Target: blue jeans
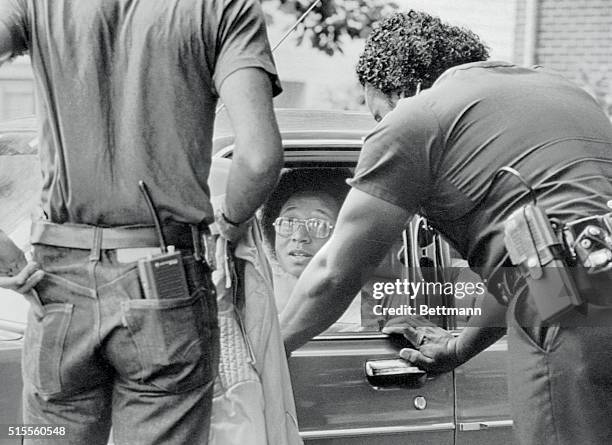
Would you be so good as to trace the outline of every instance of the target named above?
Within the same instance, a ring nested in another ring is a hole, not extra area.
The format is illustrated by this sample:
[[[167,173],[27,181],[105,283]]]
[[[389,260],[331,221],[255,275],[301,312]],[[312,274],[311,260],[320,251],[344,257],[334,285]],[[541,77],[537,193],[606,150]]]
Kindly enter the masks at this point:
[[[35,244],[35,259],[46,273],[37,287],[37,297],[32,301],[25,338],[22,364],[24,380],[24,423],[65,425],[69,435],[56,441],[62,444],[107,444],[111,424],[116,445],[152,444],[207,444],[213,384],[218,358],[218,326],[215,294],[202,264],[190,261],[189,284],[190,296],[161,300],[143,299],[136,263],[120,263],[115,250],[101,250],[99,258],[90,258],[90,251]],[[39,442],[48,445],[53,442],[46,439]],[[25,443],[39,443],[31,439]]]
[[[509,394],[516,433],[522,445],[602,445],[610,443],[612,436],[612,326],[564,326],[557,324],[546,326],[541,322],[531,295],[524,288],[510,305],[508,312],[509,376]],[[598,311],[606,317],[612,314],[612,309],[590,307],[593,313]]]

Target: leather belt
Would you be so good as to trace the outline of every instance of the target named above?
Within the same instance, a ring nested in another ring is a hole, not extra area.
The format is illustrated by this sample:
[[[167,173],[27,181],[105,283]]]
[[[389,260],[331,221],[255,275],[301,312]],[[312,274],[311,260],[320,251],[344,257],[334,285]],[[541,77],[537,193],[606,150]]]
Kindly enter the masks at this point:
[[[158,236],[154,226],[142,225],[137,225],[110,227],[102,227],[89,225],[68,223],[60,224],[44,221],[36,221],[31,224],[31,243],[78,249],[123,249],[145,247],[160,247]],[[193,250],[192,226],[187,224],[172,223],[162,227],[167,245],[172,245],[181,250]]]

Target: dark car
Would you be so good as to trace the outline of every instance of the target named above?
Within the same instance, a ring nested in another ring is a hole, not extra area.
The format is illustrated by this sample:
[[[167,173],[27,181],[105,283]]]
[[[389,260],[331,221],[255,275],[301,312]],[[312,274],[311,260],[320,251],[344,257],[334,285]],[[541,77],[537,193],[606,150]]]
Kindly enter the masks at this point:
[[[361,321],[355,328],[338,332],[332,328],[292,354],[289,362],[301,436],[310,444],[445,444],[515,444],[509,408],[506,371],[508,355],[506,338],[502,339],[453,372],[435,376],[429,376],[397,359],[399,349],[408,343],[402,336],[381,334],[383,325],[403,323],[404,318],[382,313],[371,293],[373,282],[392,282],[396,279],[444,282],[451,278],[444,276],[449,266],[461,263],[447,243],[431,230],[423,218],[416,217],[361,291]],[[285,168],[321,167],[355,167],[363,138],[375,123],[371,116],[360,113],[300,110],[277,110],[285,152]],[[24,310],[8,311],[6,299],[0,296],[0,424],[19,422],[21,381],[19,372],[20,340],[25,324]],[[33,153],[34,123],[31,118],[0,125],[0,155],[10,155],[18,151]],[[233,145],[232,130],[223,113],[215,124],[214,158],[231,158]],[[461,315],[435,314],[425,318],[456,335],[465,325],[468,317]],[[426,295],[413,300],[406,298],[405,304],[474,306],[462,300],[442,295]],[[12,228],[13,233],[27,242],[27,211],[19,210],[20,215],[5,215],[11,222],[0,221],[0,226]],[[32,176],[27,184],[31,193],[38,187],[35,154],[11,156],[15,164],[28,163]],[[0,165],[3,183],[19,180],[11,168],[4,168],[6,156]],[[22,196],[25,205],[32,205],[33,201]],[[1,195],[0,204],[10,205]],[[13,296],[10,301],[14,304],[18,297]]]

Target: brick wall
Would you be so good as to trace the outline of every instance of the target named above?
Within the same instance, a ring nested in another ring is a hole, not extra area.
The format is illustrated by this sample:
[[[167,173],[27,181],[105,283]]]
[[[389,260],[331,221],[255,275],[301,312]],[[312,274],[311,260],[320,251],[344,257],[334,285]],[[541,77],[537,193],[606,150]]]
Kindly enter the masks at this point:
[[[522,64],[524,53],[525,28],[526,16],[526,0],[516,0],[516,13],[515,20],[513,58],[515,63]]]
[[[586,87],[612,112],[612,0],[538,0],[537,11],[535,53],[535,63],[555,70]],[[527,0],[517,0],[516,11],[514,59],[519,63],[523,63]]]

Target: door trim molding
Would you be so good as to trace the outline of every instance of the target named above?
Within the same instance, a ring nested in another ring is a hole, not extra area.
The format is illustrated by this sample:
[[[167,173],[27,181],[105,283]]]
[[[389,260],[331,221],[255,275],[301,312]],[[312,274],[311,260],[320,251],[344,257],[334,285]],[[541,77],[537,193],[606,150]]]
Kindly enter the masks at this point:
[[[414,433],[421,432],[444,431],[451,431],[455,430],[455,424],[450,422],[421,426],[397,426],[381,427],[359,428],[341,429],[319,430],[300,432],[300,436],[304,439],[325,439],[345,437],[358,436],[389,434]]]

